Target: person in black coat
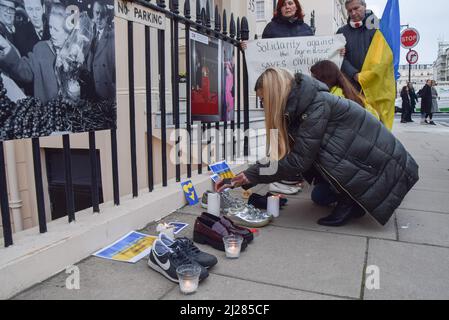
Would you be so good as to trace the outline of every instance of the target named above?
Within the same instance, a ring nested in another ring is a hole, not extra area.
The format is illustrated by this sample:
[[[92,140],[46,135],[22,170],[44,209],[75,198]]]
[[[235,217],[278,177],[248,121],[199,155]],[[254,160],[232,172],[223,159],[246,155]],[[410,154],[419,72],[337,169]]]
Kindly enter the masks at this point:
[[[405,123],[409,122],[408,119],[410,118],[411,110],[411,104],[410,99],[409,90],[408,86],[404,86],[401,91],[402,104],[402,108],[401,123]]]
[[[275,38],[309,36],[313,36],[314,33],[310,26],[303,22],[304,15],[302,8],[298,0],[279,0],[275,14],[270,23],[265,28],[262,35],[262,39]]]
[[[264,184],[290,177],[300,176],[312,170],[331,185],[337,197],[337,204],[329,217],[318,220],[319,224],[327,226],[342,226],[354,217],[359,217],[368,212],[382,225],[386,225],[405,197],[418,180],[418,165],[402,144],[384,125],[357,103],[331,94],[325,84],[308,76],[299,74],[293,76],[288,70],[269,68],[257,80],[255,89],[259,98],[263,101],[267,128],[267,148],[270,158],[267,162],[255,164],[231,180],[231,187]],[[279,140],[276,145],[270,144],[269,130],[277,130]],[[229,187],[229,182],[219,181],[216,185],[217,192]]]
[[[415,111],[416,105],[419,100],[418,101],[418,96],[416,93],[412,83],[410,82],[406,85],[408,86],[410,99],[411,105],[411,113],[414,113]],[[411,120],[411,114],[409,119],[406,120],[409,122],[413,122],[412,118]]]
[[[366,9],[366,4],[364,0],[347,0],[345,4],[349,16],[347,24],[338,30],[336,34],[343,34],[347,40],[346,47],[345,57],[341,68],[343,72],[351,81],[354,86],[360,91],[361,87],[358,80],[359,73],[360,73],[373,38],[376,31],[376,29],[369,26],[369,22],[371,21],[374,14],[372,11]]]
[[[262,39],[279,38],[296,37],[309,36],[313,36],[314,32],[310,26],[305,23],[303,19],[304,17],[303,9],[298,0],[279,0],[272,20],[265,28],[262,34]],[[246,50],[247,47],[246,40],[241,43],[242,50]]]
[[[431,115],[432,103],[432,99],[431,80],[427,80],[427,81],[424,87],[419,91],[419,95],[421,99],[421,124],[430,124],[430,121],[432,121]]]

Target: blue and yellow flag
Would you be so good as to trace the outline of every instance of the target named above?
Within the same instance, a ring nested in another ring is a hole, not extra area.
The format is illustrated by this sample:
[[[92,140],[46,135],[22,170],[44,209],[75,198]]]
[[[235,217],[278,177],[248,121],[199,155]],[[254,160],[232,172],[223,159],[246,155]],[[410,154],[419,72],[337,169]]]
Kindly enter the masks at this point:
[[[395,110],[396,88],[396,81],[399,77],[398,69],[400,56],[400,21],[399,4],[398,0],[388,0],[380,24],[380,29],[376,31],[363,65],[361,73],[359,75],[359,80],[368,103],[378,112],[381,121],[385,126],[391,130],[393,126]]]

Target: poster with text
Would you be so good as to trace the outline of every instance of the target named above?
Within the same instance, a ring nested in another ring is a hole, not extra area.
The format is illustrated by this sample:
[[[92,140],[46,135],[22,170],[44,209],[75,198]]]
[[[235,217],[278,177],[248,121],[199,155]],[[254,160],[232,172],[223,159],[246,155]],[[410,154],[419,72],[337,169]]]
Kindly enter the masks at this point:
[[[286,69],[293,73],[301,73],[310,75],[310,68],[316,63],[323,60],[331,60],[340,67],[343,61],[343,57],[340,54],[339,50],[345,47],[346,41],[343,35],[339,34],[338,35],[326,36],[300,37],[286,38],[264,39],[249,41],[245,53],[249,79],[249,87],[252,91],[258,78],[266,69],[271,67]]]
[[[222,85],[221,72],[222,67],[220,63],[221,59],[220,40],[195,32],[191,32],[190,35],[190,74],[191,86],[190,90],[191,98],[191,112],[193,121],[212,122],[217,122],[221,120],[222,116],[222,101],[221,97]]]
[[[69,133],[75,133],[111,129],[116,127],[116,77],[115,54],[114,0],[25,0],[21,1],[1,0],[0,30],[0,140],[32,138]]]

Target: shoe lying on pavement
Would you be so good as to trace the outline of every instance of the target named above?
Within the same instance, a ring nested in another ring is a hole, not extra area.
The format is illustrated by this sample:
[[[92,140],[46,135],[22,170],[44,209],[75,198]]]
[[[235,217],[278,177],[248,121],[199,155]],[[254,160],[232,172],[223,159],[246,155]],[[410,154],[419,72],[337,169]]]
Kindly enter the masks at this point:
[[[201,215],[201,217],[207,220],[209,220],[215,223],[216,222],[220,223],[227,229],[229,233],[242,236],[248,243],[250,243],[254,240],[254,236],[253,234],[249,229],[235,225],[230,219],[225,216],[222,216],[218,217],[208,213],[204,212]]]
[[[202,266],[193,260],[183,252],[183,250],[177,247],[173,249],[171,249],[164,244],[161,240],[157,239],[153,244],[149,257],[148,263],[149,267],[160,273],[168,279],[172,281],[177,283],[179,282],[176,270],[179,266],[189,264],[193,264],[198,265],[201,269],[199,280],[201,281],[208,277],[209,274],[206,268]]]
[[[163,243],[169,248],[173,250],[173,249],[177,248],[181,249],[184,253],[199,264],[208,269],[216,265],[218,261],[216,257],[210,254],[203,252],[195,246],[193,242],[189,239],[184,237],[180,238],[172,239],[165,234],[161,233],[159,236],[159,240]]]
[[[281,196],[280,201],[281,206],[283,206],[287,205],[288,201],[289,200]],[[267,198],[271,196],[280,196],[278,195],[270,192],[269,191],[266,195]]]
[[[248,203],[249,205],[253,205],[255,208],[263,210],[267,210],[268,202],[268,197],[273,196],[273,194],[268,193],[264,196],[255,193],[250,196]],[[280,209],[287,204],[287,199],[280,199],[279,206]]]
[[[226,227],[219,222],[215,222],[208,219],[202,217],[198,217],[195,222],[194,228],[194,232],[193,241],[200,244],[207,244],[211,246],[216,249],[224,252],[225,250],[223,241],[223,237],[231,234]],[[244,239],[241,247],[241,251],[245,250],[248,244],[248,242]]]
[[[277,182],[269,185],[269,191],[287,195],[294,195],[302,191],[302,188],[295,186],[290,186]]]
[[[233,197],[227,192],[222,192],[222,203],[224,215],[230,219],[233,223],[241,226],[253,228],[260,228],[265,226],[269,224],[273,217],[266,212],[258,209],[251,205],[246,204],[243,200],[237,199]]]

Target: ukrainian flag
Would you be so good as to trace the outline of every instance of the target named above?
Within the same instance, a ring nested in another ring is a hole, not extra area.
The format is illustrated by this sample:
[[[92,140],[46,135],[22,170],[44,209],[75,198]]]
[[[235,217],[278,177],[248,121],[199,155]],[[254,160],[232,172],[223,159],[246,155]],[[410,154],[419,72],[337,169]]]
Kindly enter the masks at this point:
[[[380,24],[380,29],[376,31],[366,57],[361,71],[359,75],[359,81],[368,103],[375,108],[379,115],[382,123],[391,130],[393,125],[395,110],[396,88],[396,81],[399,77],[398,69],[400,56],[400,25],[399,0],[388,0]]]

